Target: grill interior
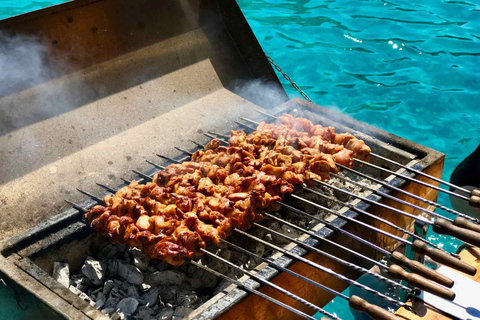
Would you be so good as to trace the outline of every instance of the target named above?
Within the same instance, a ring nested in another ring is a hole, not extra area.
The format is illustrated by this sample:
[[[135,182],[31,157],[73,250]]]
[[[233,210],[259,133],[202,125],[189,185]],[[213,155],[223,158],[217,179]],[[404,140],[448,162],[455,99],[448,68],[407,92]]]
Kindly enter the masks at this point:
[[[97,256],[98,252],[106,245],[106,241],[97,235],[81,221],[81,215],[76,209],[70,209],[37,227],[28,233],[13,239],[4,248],[2,253],[35,278],[46,284],[57,292],[65,292],[64,288],[59,287],[50,276],[55,261],[69,262],[71,274],[78,274],[86,256]],[[338,132],[350,132],[362,139],[371,147],[373,152],[421,170],[431,165],[439,159],[439,154],[397,137],[397,141],[391,139],[391,135],[357,122],[345,117],[309,103],[296,99],[279,106],[268,112],[276,114],[287,112],[300,117],[307,117],[315,123],[334,126]],[[223,314],[228,319],[229,310],[235,310],[237,304],[249,294],[235,285],[222,284],[222,288],[201,289],[199,295],[203,301],[210,297],[205,303],[198,305],[189,317],[196,319],[216,318]],[[229,129],[246,129],[245,125],[252,126],[243,120],[244,125],[235,124],[235,121],[242,122],[238,114],[229,114],[222,126],[218,123],[211,127],[203,123],[201,135],[198,130],[183,132],[181,144],[176,141],[169,141],[171,149],[175,146],[193,151],[197,148],[187,140],[193,140],[203,144],[210,140],[203,133],[213,131],[228,134]],[[334,232],[322,224],[308,222],[291,213],[283,213],[281,217],[302,227],[313,226],[312,230],[318,234],[378,260],[383,257],[356,241]],[[390,239],[387,243],[381,236],[374,237],[354,223],[347,224],[345,220],[324,212],[317,216],[332,222],[336,226],[343,228],[390,249],[397,247],[399,243]],[[300,232],[295,232],[290,228],[281,227],[279,223],[267,218],[261,224],[279,231],[312,246],[317,246],[320,241]],[[317,197],[308,197],[347,216],[371,223],[356,212]],[[312,258],[312,254],[302,247],[273,235],[273,242],[294,253]],[[277,270],[260,261],[249,263],[250,268],[254,267],[264,279],[271,279],[278,275]],[[356,168],[361,171],[383,179],[393,186],[401,186],[406,182],[392,176],[380,175],[371,168]],[[369,264],[348,254],[342,253],[328,245],[320,244],[319,248],[369,268]],[[227,240],[254,251],[259,244],[235,234]],[[352,270],[330,263],[328,259],[315,257],[314,260],[352,278]],[[271,256],[279,265],[295,267],[298,262],[278,252]],[[178,161],[185,161],[190,157],[175,150],[165,150],[157,147],[154,152],[171,155]],[[342,201],[347,201],[362,209],[371,209],[370,205],[340,194],[330,192]],[[347,189],[381,202],[380,197],[350,185]],[[414,222],[399,215],[395,224],[411,229]],[[220,267],[221,271],[231,270],[226,274],[237,277],[242,281],[249,277],[224,267]],[[180,268],[160,266],[161,269],[174,269],[189,276],[188,265]],[[287,202],[310,213],[315,212],[312,208],[293,202]],[[323,292],[317,305],[323,305],[332,297]],[[229,250],[231,261],[238,263],[239,254],[234,250]],[[223,264],[214,261],[208,263],[209,258],[203,257],[204,263],[217,268]],[[346,284],[338,281],[331,286],[340,291],[345,288]],[[261,287],[258,282],[251,279],[245,282],[253,288]],[[249,117],[258,121],[265,118],[254,111]],[[170,162],[159,159],[151,158],[157,164],[168,165]],[[84,207],[89,207],[95,204],[91,199],[80,204]],[[151,168],[144,173],[151,176],[159,168]],[[361,133],[358,129],[378,133],[374,136]],[[258,227],[248,231],[254,235],[261,234]],[[264,256],[270,257],[273,251],[263,248]],[[343,185],[338,179],[332,179],[333,185]],[[387,164],[372,159],[373,163],[384,166]],[[67,295],[74,301],[79,298],[70,294]],[[91,307],[82,303],[88,311]],[[132,175],[137,179],[142,179],[137,175]],[[380,187],[370,183],[370,187]],[[231,252],[235,252],[235,257],[231,257]],[[105,179],[96,182],[105,183]],[[395,146],[402,146],[403,151]],[[211,248],[213,253],[218,249]]]

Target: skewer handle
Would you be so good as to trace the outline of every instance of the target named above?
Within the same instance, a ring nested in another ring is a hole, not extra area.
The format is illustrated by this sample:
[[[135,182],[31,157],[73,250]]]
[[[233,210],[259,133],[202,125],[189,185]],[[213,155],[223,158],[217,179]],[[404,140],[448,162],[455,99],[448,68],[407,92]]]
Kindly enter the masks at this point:
[[[392,253],[390,258],[392,262],[396,264],[407,268],[413,273],[415,273],[425,278],[433,281],[446,287],[450,288],[454,285],[454,281],[444,275],[425,265],[417,261],[408,259],[406,256],[399,252],[396,251]]]
[[[446,220],[445,219],[437,218],[433,227],[433,230],[438,233],[449,235],[473,245],[480,248],[480,234],[472,230],[461,228]]]
[[[473,207],[480,208],[480,189],[476,189],[471,192],[470,202],[469,200],[469,205]]]
[[[472,222],[462,217],[456,217],[453,222],[454,225],[459,227],[461,228],[465,228],[480,233],[480,225]]]
[[[435,261],[467,274],[471,275],[475,275],[477,271],[475,267],[471,266],[464,262],[439,250],[430,247],[422,241],[417,240],[412,243],[412,250],[417,253],[427,255]]]
[[[367,313],[371,317],[376,320],[400,320],[395,315],[384,309],[378,306],[371,304],[365,300],[353,294],[350,298],[349,305],[351,308],[358,311]]]
[[[411,285],[425,291],[433,294],[437,296],[448,300],[453,301],[455,297],[455,293],[452,291],[435,283],[430,281],[423,277],[417,274],[409,273],[397,265],[391,265],[388,270],[388,273],[392,278],[405,281]]]

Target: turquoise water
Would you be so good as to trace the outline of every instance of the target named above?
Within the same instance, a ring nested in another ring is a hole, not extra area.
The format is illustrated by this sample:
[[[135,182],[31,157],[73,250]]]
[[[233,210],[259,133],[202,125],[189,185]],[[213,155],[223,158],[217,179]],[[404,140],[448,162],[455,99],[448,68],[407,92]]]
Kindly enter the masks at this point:
[[[272,57],[316,103],[342,112],[352,117],[439,151],[446,154],[443,178],[448,180],[454,168],[470,153],[474,150],[480,141],[480,3],[458,0],[379,1],[375,0],[351,1],[340,0],[316,1],[303,0],[287,1],[237,0],[266,54]],[[0,4],[0,19],[65,1],[52,1],[2,0]],[[459,243],[450,238],[430,233],[429,238],[441,244],[448,250],[455,250]],[[326,308],[348,319],[350,312],[343,302],[336,299]],[[289,83],[280,78],[291,98],[299,96]],[[448,204],[448,197],[442,196],[440,200],[443,204]]]

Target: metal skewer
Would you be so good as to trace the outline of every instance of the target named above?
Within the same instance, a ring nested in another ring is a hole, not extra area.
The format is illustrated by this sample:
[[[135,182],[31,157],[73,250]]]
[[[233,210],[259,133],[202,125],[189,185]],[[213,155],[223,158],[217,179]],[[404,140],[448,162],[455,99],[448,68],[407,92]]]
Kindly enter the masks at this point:
[[[476,268],[473,267],[460,260],[437,249],[428,247],[425,243],[418,240],[413,241],[415,242],[409,244],[415,252],[427,255],[436,261],[468,274],[472,275],[476,274]],[[429,224],[437,226],[440,219],[435,220],[435,223],[428,220],[424,220],[418,216],[413,215],[403,211],[373,200],[357,195],[353,193],[315,179],[312,180],[322,185],[344,193],[359,199],[365,202],[370,203],[395,212]],[[310,201],[294,195],[291,196],[297,198],[300,200],[310,204],[320,209],[331,212],[332,210]],[[314,194],[318,194],[321,192],[305,187],[303,189]],[[442,229],[436,227],[436,231],[442,233],[447,233],[443,229],[443,225],[439,225]],[[446,226],[450,228],[455,227],[453,224]],[[346,216],[341,217],[348,220]],[[402,242],[408,241],[404,238]],[[373,230],[371,225],[369,228]]]
[[[410,197],[441,209],[447,212],[460,216],[463,214],[453,209],[449,208],[430,200],[421,197],[409,192],[402,189],[389,184],[389,183],[383,181],[370,176],[358,171],[337,163],[336,165],[345,170],[353,173],[357,175],[379,184],[392,190],[401,193]]]
[[[201,252],[220,261],[237,270],[257,280],[258,281],[271,287],[285,295],[313,309],[314,310],[334,319],[338,319],[337,317],[327,312],[323,309],[298,296],[271,282],[257,275],[242,268],[237,266],[229,261],[212,253],[209,251],[204,249],[200,249]]]

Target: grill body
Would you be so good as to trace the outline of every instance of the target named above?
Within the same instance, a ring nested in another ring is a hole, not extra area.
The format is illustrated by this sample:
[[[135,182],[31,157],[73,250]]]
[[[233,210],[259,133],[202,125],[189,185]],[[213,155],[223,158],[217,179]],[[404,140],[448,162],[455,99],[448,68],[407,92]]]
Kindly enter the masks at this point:
[[[228,134],[230,129],[240,129],[234,122],[240,116],[260,120],[255,107],[276,114],[287,112],[308,118],[316,123],[334,126],[338,132],[350,132],[364,140],[374,152],[437,177],[441,177],[444,155],[440,153],[298,98],[289,101],[235,1],[89,1],[72,2],[2,21],[0,27],[12,37],[32,37],[44,49],[46,68],[52,72],[34,82],[20,81],[3,93],[0,102],[0,154],[5,161],[0,170],[0,196],[7,200],[0,202],[3,223],[0,271],[42,300],[60,315],[73,319],[99,319],[105,317],[97,310],[51,278],[53,261],[67,261],[73,273],[78,271],[87,255],[94,255],[106,242],[81,221],[81,214],[62,203],[65,197],[87,206],[94,204],[75,192],[78,187],[99,194],[104,191],[95,187],[95,182],[115,182],[133,168],[152,174],[155,169],[145,170],[144,159],[155,159],[155,152],[181,159],[174,146],[187,148],[188,140],[207,141],[203,133],[210,130]],[[194,319],[290,318],[286,311],[231,285],[198,308],[189,317]],[[262,264],[258,267],[262,275],[321,306],[333,297]],[[346,287],[343,283],[278,254],[275,258],[285,266],[340,291]],[[398,243],[329,215],[328,220],[390,250],[396,248]],[[377,259],[382,257],[321,225],[316,225],[315,232]],[[437,192],[399,179],[382,175],[389,183],[431,200],[436,200]],[[352,271],[328,261],[293,244],[285,247],[352,278]],[[398,225],[413,230],[413,221],[357,201],[355,205],[393,221]],[[295,301],[282,299],[274,290],[260,288],[265,292],[303,311],[309,311]],[[372,198],[412,213],[410,208],[370,194]],[[380,227],[385,228],[342,207],[341,212]],[[305,234],[301,239],[311,244],[319,243]],[[321,250],[332,251],[329,247],[322,245]],[[258,283],[251,281],[252,286],[259,287]],[[387,228],[390,233],[401,234]]]

